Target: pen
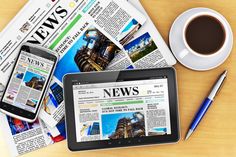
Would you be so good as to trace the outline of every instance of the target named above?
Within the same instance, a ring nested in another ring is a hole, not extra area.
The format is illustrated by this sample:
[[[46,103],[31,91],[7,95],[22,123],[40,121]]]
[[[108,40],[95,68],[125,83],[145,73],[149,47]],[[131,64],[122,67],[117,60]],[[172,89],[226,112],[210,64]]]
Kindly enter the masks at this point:
[[[208,109],[211,105],[214,100],[215,97],[218,93],[227,75],[227,70],[225,70],[221,75],[213,87],[209,95],[203,102],[200,108],[194,118],[189,128],[187,135],[186,134],[185,140],[187,140],[191,135],[197,127],[200,122],[204,116]]]

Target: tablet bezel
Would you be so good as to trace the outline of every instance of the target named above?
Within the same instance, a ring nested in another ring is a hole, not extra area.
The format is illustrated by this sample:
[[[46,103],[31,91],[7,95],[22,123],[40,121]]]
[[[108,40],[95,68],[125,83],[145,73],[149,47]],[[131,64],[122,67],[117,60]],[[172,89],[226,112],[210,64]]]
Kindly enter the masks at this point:
[[[144,145],[154,144],[173,143],[178,142],[180,138],[179,125],[178,102],[177,90],[176,73],[174,68],[163,68],[159,69],[148,69],[116,71],[100,72],[94,72],[74,74],[69,74],[65,76],[63,80],[64,88],[65,107],[66,115],[67,136],[68,148],[72,151],[78,151],[96,149],[103,149],[119,147],[137,146]],[[74,83],[87,84],[122,81],[131,80],[144,80],[158,78],[162,77],[166,75],[168,82],[169,100],[170,110],[171,134],[169,135],[151,136],[147,136],[138,138],[134,138],[111,140],[104,140],[84,142],[76,142],[76,131],[74,109],[73,95],[73,91],[72,87]]]

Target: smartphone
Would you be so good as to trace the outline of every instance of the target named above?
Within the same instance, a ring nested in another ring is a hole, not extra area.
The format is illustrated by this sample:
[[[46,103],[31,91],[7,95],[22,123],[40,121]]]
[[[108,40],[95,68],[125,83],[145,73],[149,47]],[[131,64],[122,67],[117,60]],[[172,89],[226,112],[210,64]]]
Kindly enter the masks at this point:
[[[58,55],[50,50],[47,49],[40,46],[28,43],[24,43],[20,48],[19,53],[15,61],[15,63],[8,82],[2,96],[0,104],[0,111],[12,117],[28,122],[34,122],[36,119],[40,110],[42,102],[47,90],[54,72],[58,59]]]

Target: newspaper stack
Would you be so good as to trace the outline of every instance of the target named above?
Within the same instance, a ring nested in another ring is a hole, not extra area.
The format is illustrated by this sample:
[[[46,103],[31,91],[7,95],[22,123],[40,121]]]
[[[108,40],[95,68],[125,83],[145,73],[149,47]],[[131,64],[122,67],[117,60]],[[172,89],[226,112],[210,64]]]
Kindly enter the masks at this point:
[[[62,80],[64,75],[69,73],[95,71],[128,69],[173,66],[176,61],[149,17],[138,0],[101,0],[74,1],[70,2],[63,0],[52,1],[48,0],[39,1],[35,0],[31,0],[25,6],[8,25],[1,34],[0,43],[0,97],[10,75],[14,60],[17,55],[19,45],[24,42],[28,42],[41,45],[59,53],[60,59],[48,92],[43,102],[43,106],[38,119],[33,123],[28,123],[0,114],[1,124],[2,129],[9,144],[12,155],[17,156],[46,146],[61,141],[65,139],[64,106]]]

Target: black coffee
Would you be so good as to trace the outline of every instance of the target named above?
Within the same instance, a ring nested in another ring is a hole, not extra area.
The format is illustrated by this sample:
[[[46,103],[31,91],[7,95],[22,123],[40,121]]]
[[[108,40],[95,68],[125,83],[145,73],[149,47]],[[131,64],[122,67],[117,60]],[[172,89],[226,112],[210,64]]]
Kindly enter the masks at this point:
[[[191,49],[200,54],[207,55],[212,54],[216,52],[223,46],[225,39],[225,31],[222,25],[219,20],[213,17],[205,15],[194,18],[190,23],[189,23],[186,29],[185,36],[188,44]]]

